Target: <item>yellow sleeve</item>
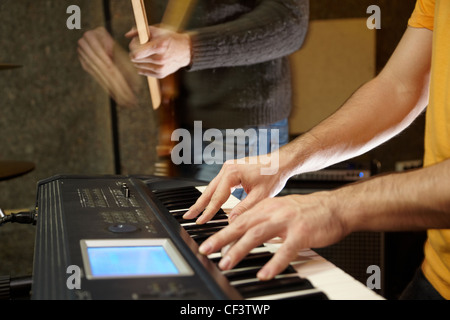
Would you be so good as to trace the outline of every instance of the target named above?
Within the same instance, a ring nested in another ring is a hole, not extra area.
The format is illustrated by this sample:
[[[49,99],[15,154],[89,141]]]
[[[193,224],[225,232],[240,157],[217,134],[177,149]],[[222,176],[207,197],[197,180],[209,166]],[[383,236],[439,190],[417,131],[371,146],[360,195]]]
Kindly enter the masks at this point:
[[[417,28],[426,28],[430,30],[434,29],[435,2],[435,0],[417,0],[415,8],[408,22],[409,26]]]

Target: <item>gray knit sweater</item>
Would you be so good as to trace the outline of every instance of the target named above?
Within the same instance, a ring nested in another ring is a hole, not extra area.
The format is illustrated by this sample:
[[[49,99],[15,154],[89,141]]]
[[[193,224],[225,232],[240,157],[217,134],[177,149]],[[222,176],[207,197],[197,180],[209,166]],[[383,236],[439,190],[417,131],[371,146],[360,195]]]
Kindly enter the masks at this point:
[[[306,35],[309,15],[309,0],[198,0],[187,29],[196,33],[193,39],[193,54],[192,65],[180,73],[180,96],[177,102],[177,113],[181,126],[191,127],[195,121],[203,121],[203,128],[235,128],[247,126],[274,123],[289,116],[291,108],[291,81],[289,64],[287,56],[300,48]],[[153,1],[152,10],[148,10],[152,21],[160,21],[166,5],[166,0]]]

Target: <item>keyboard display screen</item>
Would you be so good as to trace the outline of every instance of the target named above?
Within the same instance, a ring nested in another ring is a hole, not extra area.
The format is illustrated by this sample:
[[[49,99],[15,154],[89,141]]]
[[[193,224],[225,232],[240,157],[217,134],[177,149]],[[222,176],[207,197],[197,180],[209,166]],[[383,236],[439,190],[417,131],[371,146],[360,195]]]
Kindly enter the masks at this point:
[[[163,246],[147,246],[125,247],[117,246],[119,247],[92,247],[87,249],[88,257],[93,277],[119,277],[142,276],[177,275],[179,271]]]

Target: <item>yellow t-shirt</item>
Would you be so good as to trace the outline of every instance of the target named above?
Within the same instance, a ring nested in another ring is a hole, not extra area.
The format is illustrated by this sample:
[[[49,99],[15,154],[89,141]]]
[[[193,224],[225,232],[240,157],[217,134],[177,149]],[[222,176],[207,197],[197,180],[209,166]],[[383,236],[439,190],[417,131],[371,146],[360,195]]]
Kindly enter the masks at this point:
[[[433,30],[433,48],[430,93],[430,98],[426,115],[425,146],[424,165],[429,166],[450,158],[450,0],[418,0],[414,11],[409,21],[410,27],[425,28]],[[450,230],[434,230],[428,230],[428,238],[424,248],[425,256],[422,269],[426,277],[438,292],[446,299],[450,299]]]

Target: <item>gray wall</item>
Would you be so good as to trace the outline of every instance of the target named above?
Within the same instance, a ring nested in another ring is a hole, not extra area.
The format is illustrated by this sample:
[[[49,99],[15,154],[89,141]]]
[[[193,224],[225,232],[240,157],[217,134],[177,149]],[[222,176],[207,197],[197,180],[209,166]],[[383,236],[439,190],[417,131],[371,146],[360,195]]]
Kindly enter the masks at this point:
[[[33,206],[37,181],[60,173],[89,174],[140,173],[152,173],[155,128],[153,114],[148,105],[132,110],[118,109],[119,140],[114,144],[110,101],[108,96],[98,84],[82,69],[77,56],[77,42],[86,30],[106,24],[102,0],[1,0],[0,5],[0,63],[13,63],[23,65],[20,69],[0,71],[0,160],[24,160],[34,162],[37,167],[34,171],[22,177],[0,182],[0,208],[20,208]],[[125,44],[123,35],[131,26],[132,19],[131,2],[116,0],[111,2],[113,32],[119,34],[117,38]],[[66,12],[67,7],[74,4],[81,8],[82,30],[69,30],[65,24],[69,16]],[[121,158],[115,160],[114,145],[119,145]]]

